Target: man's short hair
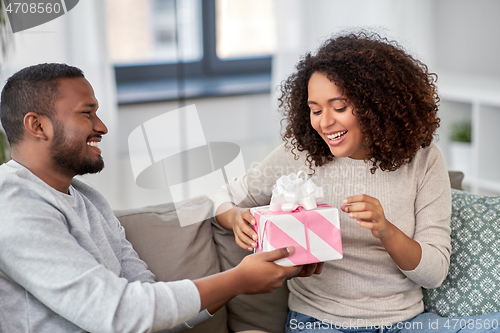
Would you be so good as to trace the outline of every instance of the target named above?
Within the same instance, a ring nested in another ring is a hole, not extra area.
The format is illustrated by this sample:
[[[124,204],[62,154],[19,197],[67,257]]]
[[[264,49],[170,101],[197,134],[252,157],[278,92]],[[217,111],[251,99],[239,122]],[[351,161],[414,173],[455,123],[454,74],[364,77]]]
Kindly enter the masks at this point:
[[[34,112],[49,117],[52,121],[55,113],[54,105],[57,99],[59,79],[70,78],[84,77],[83,71],[78,68],[64,64],[50,63],[45,63],[24,68],[13,75],[8,79],[1,93],[0,110],[0,119],[11,146],[15,145],[21,141],[23,136],[24,120],[24,116],[29,112]]]

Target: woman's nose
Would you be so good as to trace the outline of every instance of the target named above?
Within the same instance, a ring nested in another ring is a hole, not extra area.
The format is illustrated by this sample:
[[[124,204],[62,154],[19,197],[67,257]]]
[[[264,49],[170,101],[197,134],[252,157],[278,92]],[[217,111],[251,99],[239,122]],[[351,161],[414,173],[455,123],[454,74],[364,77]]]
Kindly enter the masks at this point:
[[[322,115],[320,123],[321,128],[325,129],[335,124],[336,121],[333,112],[327,110],[323,112]]]

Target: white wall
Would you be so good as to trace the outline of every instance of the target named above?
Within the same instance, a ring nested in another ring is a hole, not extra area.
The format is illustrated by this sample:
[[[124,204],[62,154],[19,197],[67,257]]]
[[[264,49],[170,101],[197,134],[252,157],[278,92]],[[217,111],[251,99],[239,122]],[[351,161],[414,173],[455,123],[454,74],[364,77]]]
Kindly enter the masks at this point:
[[[241,149],[246,168],[250,167],[252,163],[259,162],[273,149],[281,143],[279,122],[281,118],[276,107],[269,94],[255,94],[224,97],[203,98],[187,100],[184,105],[194,104],[196,106],[205,137],[208,142],[218,141],[235,143],[239,145]],[[141,104],[123,105],[119,107],[118,137],[120,154],[118,174],[120,181],[116,190],[119,194],[118,200],[112,203],[115,209],[134,208],[171,201],[171,196],[168,190],[144,189],[137,186],[133,177],[128,154],[128,136],[134,129],[146,121],[167,112],[172,111],[180,107],[179,103],[173,101],[171,102],[145,103]]]
[[[435,25],[436,61],[439,69],[454,72],[473,75],[480,75],[500,77],[500,1],[494,0],[440,0],[434,2],[435,18]]]

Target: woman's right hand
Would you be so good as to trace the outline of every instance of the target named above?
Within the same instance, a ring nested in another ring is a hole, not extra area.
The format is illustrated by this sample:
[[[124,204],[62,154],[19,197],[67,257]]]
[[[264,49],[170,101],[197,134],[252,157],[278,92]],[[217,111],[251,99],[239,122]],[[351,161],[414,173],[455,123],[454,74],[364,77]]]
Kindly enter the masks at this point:
[[[232,227],[235,237],[236,244],[242,248],[249,251],[253,251],[253,249],[257,247],[257,233],[252,229],[251,224],[252,226],[256,224],[254,217],[250,214],[250,209],[246,208],[232,207],[234,218],[232,222]]]
[[[255,225],[255,221],[248,208],[241,208],[236,206],[230,202],[224,202],[216,209],[216,219],[221,226],[234,232],[236,244],[242,248],[249,251],[253,251],[253,249],[257,247],[257,235],[250,225]]]

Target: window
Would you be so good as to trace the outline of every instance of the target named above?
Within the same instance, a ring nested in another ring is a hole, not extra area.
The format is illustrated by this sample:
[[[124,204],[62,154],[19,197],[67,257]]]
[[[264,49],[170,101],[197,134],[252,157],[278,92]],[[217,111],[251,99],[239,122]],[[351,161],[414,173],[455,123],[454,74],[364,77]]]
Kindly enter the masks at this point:
[[[262,56],[267,56],[274,53],[276,46],[276,30],[273,7],[273,2],[268,0],[254,0],[250,1],[242,0],[216,0],[216,50],[217,56],[221,59]]]
[[[180,59],[185,62],[194,61],[199,61],[202,57],[202,42],[201,37],[202,33],[201,20],[201,0],[184,0],[180,1],[170,0],[153,0],[153,6],[152,19],[154,39],[154,53],[157,58],[170,62],[175,62]],[[178,39],[179,43],[179,49],[176,45],[176,25],[180,26]],[[177,17],[174,15],[177,10]]]
[[[201,0],[140,0],[134,5],[128,6],[120,4],[123,0],[107,0],[108,8],[108,40],[111,60],[118,65],[137,65],[157,62],[170,63],[175,63],[180,59],[184,62],[198,61],[203,57],[201,6]],[[176,35],[176,26],[179,26],[179,36]],[[177,48],[177,37],[179,41],[179,48]]]
[[[174,99],[203,96],[263,92],[270,90],[271,55],[275,47],[275,27],[272,0],[107,0],[109,55],[114,63],[118,89],[118,98],[121,103]]]

